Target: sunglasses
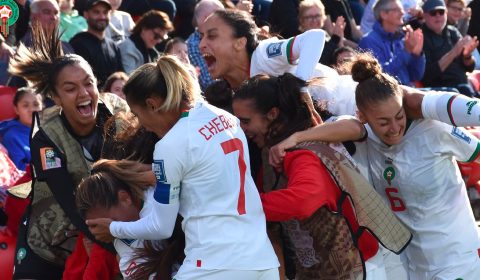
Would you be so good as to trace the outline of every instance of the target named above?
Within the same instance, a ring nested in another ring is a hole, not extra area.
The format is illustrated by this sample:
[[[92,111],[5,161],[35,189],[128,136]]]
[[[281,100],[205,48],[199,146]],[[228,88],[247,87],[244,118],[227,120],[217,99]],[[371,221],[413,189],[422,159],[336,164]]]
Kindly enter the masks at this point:
[[[434,17],[435,16],[439,15],[443,16],[445,14],[445,10],[441,9],[437,9],[439,10],[433,10],[429,12],[428,12],[430,16]]]
[[[168,34],[166,33],[164,34],[158,33],[153,30],[151,30],[153,34],[153,38],[154,40],[158,40],[160,39],[164,40],[168,38]]]

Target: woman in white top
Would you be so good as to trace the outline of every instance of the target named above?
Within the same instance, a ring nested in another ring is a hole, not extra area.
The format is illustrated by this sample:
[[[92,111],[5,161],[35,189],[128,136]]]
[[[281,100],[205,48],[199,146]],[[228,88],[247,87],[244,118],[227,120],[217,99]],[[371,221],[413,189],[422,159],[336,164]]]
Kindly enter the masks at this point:
[[[179,280],[186,279],[279,279],[279,263],[266,233],[266,222],[258,192],[251,177],[246,139],[237,119],[227,112],[206,104],[201,100],[199,88],[181,62],[172,56],[163,56],[155,63],[145,64],[134,72],[125,86],[124,91],[132,112],[137,115],[139,122],[146,128],[162,139],[155,145],[153,169],[156,179],[153,209],[148,215],[135,222],[119,222],[106,218],[86,221],[91,231],[99,240],[108,241],[112,239],[112,235],[118,238],[157,239],[168,238],[172,233],[178,212],[183,218],[182,225],[186,240],[185,253],[186,257],[175,278]]]
[[[341,120],[334,123],[319,126],[310,131],[298,133],[275,148],[277,155],[282,155],[283,151],[301,141],[322,140],[333,141],[355,140],[357,150],[354,157],[365,169],[377,190],[394,212],[409,228],[413,234],[412,242],[406,249],[402,261],[407,270],[410,280],[423,279],[480,279],[479,238],[463,180],[455,161],[479,161],[480,141],[465,130],[432,120],[408,120],[403,105],[403,93],[395,79],[381,72],[378,62],[368,55],[361,55],[352,66],[352,76],[359,84],[356,89],[356,102],[359,110],[358,117],[366,126],[355,120]],[[275,155],[271,162],[279,160]]]

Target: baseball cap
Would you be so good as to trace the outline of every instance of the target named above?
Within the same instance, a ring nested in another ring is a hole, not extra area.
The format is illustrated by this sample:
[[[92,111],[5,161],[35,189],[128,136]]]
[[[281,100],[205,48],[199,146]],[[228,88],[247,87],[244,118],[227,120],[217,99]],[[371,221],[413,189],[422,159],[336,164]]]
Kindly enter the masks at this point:
[[[427,13],[434,10],[445,10],[446,8],[444,0],[428,0],[426,1],[425,1],[422,7],[424,13]]]
[[[107,0],[88,0],[85,7],[85,10],[89,10],[90,9],[96,5],[102,3],[106,5],[110,9],[112,9],[112,7],[109,1]]]

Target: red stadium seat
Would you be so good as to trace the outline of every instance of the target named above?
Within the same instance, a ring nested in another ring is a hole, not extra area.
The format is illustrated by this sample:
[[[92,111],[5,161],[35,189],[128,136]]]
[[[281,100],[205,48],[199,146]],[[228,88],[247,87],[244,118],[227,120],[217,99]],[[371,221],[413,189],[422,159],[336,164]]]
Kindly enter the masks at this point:
[[[0,259],[0,271],[2,275],[1,279],[9,280],[12,279],[15,253],[16,239],[18,239],[6,230],[2,230],[0,233],[0,255],[2,256]]]
[[[13,99],[15,95],[16,91],[16,88],[5,86],[1,86],[0,84],[0,121],[1,121],[14,118],[16,116],[13,105]]]

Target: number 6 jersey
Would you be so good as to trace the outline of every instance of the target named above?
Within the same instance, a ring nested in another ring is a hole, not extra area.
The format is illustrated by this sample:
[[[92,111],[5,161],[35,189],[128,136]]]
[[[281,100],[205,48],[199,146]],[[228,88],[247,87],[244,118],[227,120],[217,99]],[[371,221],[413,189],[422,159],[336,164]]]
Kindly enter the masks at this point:
[[[471,261],[465,257],[467,253],[474,252],[473,257],[478,258],[476,251],[479,247],[479,239],[471,207],[466,193],[466,189],[455,160],[471,161],[478,157],[480,146],[478,139],[462,129],[431,120],[412,121],[400,143],[392,146],[385,145],[366,124],[369,139],[364,143],[355,143],[367,152],[354,157],[361,156],[363,161],[368,160],[370,174],[374,185],[377,191],[400,219],[404,222],[413,234],[413,239],[405,251],[410,267],[431,270],[457,265]]]

